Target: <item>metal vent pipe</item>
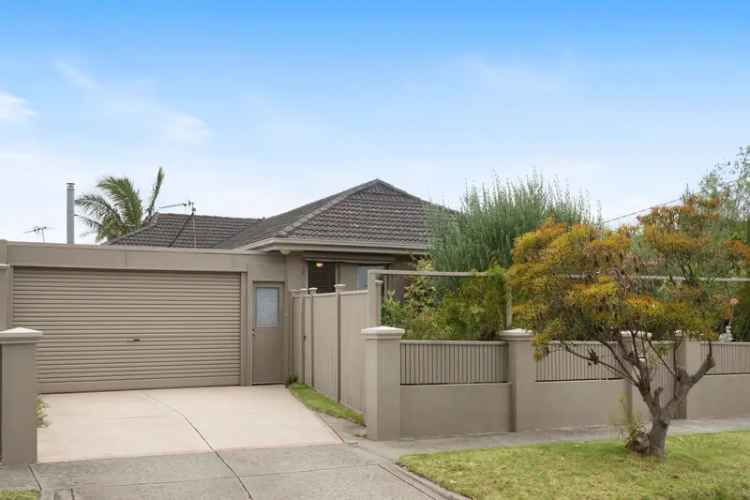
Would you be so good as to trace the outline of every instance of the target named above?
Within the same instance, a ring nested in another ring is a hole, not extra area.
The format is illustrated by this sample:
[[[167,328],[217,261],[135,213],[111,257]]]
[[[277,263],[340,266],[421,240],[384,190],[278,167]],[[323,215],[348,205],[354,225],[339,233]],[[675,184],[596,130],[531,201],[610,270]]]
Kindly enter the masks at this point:
[[[66,217],[67,244],[75,244],[75,217],[74,213],[75,195],[75,183],[67,183],[67,194]]]

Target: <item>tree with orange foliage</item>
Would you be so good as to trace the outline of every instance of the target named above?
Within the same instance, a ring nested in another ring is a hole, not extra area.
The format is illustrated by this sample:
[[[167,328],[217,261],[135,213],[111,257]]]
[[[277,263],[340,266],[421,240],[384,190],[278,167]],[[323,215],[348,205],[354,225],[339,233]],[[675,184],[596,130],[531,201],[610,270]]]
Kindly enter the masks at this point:
[[[750,257],[750,247],[739,241],[717,240],[711,232],[712,225],[719,217],[718,199],[688,195],[681,205],[655,208],[635,225],[612,230],[586,224],[567,226],[551,221],[517,239],[513,251],[513,264],[507,276],[513,292],[515,318],[535,333],[536,355],[541,358],[557,347],[594,365],[603,366],[636,387],[649,410],[652,424],[649,432],[642,432],[628,444],[630,448],[642,454],[664,458],[665,441],[671,420],[676,417],[689,391],[715,364],[711,342],[718,337],[718,326],[730,314],[731,298],[726,288],[711,277],[718,259],[725,270],[728,263],[737,268]],[[686,339],[709,341],[708,353],[695,373],[689,373],[677,362],[674,353]],[[593,349],[584,352],[571,345],[572,340],[594,340],[606,347],[607,356],[601,356]],[[655,378],[656,370],[667,370],[674,385],[673,396],[664,398],[664,387]],[[650,257],[645,260],[634,248],[635,239]],[[663,279],[649,277],[655,270],[667,273]]]

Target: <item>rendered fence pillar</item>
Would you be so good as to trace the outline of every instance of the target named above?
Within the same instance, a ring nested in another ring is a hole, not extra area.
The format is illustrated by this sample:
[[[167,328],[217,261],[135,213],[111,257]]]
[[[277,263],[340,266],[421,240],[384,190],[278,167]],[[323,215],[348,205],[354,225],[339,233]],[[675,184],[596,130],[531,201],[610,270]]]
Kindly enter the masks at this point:
[[[362,330],[365,340],[364,394],[365,398],[367,434],[368,438],[376,441],[395,440],[400,438],[401,403],[400,352],[400,345],[404,330],[399,328],[380,326],[367,328]]]
[[[514,329],[502,332],[499,337],[508,344],[508,382],[512,383],[511,392],[511,415],[510,430],[516,432],[533,428],[528,423],[534,420],[528,417],[537,411],[550,411],[544,408],[539,408],[535,401],[536,367],[536,362],[534,358],[534,349],[532,343],[533,333],[523,329]]]
[[[7,241],[3,240],[0,240],[0,331],[10,327],[10,305],[11,269],[7,262]]]
[[[335,284],[334,286],[336,294],[336,307],[337,339],[337,401],[341,403],[342,395],[342,339],[341,310],[342,303],[341,294],[347,286],[344,284]]]
[[[38,395],[36,357],[36,345],[42,336],[41,332],[22,328],[17,328],[0,332],[1,369],[0,374],[0,451],[3,465],[14,465],[35,463],[37,459],[37,428],[36,405]]]

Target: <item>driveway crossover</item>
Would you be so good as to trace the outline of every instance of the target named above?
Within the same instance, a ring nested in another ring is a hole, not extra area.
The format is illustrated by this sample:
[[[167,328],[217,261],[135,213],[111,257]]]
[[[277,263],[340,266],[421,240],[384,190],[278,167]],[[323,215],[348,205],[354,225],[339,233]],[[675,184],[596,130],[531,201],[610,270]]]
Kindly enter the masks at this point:
[[[72,461],[105,458],[209,452],[219,449],[334,444],[342,441],[316,414],[307,409],[282,386],[254,386],[100,392],[45,395],[49,425],[38,432],[38,453],[40,462]]]
[[[201,499],[311,499],[419,499],[440,498],[435,493],[401,472],[386,460],[359,449],[356,445],[340,444],[334,445],[280,448],[229,450],[206,453],[39,464],[24,468],[0,468],[0,486],[41,489],[44,499],[75,500],[174,499],[186,500]]]

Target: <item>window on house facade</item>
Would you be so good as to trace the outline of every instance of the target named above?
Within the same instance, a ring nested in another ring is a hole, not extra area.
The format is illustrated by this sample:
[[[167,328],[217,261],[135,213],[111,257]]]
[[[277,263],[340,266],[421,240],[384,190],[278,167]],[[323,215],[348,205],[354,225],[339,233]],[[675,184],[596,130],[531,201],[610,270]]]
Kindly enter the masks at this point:
[[[367,288],[368,274],[369,269],[385,269],[385,266],[381,265],[361,265],[357,267],[356,275],[357,273],[356,284],[356,288],[359,290]]]
[[[328,293],[333,292],[336,278],[336,264],[333,262],[309,261],[308,264],[308,288],[317,288],[317,293]]]

